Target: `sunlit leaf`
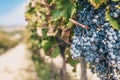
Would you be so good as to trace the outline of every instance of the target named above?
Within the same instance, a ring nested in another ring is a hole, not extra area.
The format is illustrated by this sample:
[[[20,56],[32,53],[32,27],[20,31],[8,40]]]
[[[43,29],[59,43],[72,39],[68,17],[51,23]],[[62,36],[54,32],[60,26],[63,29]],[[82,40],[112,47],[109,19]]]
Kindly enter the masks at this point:
[[[107,7],[107,10],[105,14],[106,14],[106,20],[109,21],[110,25],[115,29],[120,30],[120,19],[118,17],[117,19],[110,16],[109,7]]]
[[[53,10],[52,12],[51,10],[52,16],[52,20],[58,20],[60,18],[59,14],[60,16],[60,11],[58,10]]]
[[[115,2],[120,1],[118,0],[111,0]]]
[[[106,4],[107,0],[89,0],[89,2],[93,5],[95,9],[97,9],[102,5],[104,4],[102,3]]]

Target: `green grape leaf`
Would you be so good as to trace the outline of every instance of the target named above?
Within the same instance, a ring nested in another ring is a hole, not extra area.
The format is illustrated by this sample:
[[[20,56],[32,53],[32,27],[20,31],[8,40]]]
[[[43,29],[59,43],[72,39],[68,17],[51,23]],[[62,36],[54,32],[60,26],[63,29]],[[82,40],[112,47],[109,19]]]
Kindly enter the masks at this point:
[[[56,4],[56,9],[51,11],[52,16],[52,20],[55,21],[61,18],[66,22],[68,22],[70,17],[71,17],[73,10],[74,12],[75,6],[75,5],[68,0],[58,0],[60,1],[56,0],[54,1],[59,4]],[[67,4],[64,4],[65,3]]]
[[[59,14],[60,16],[60,11],[58,10],[53,10],[52,12],[51,10],[52,20],[52,21],[57,20],[60,18]]]
[[[120,30],[120,18],[114,18],[110,16],[109,7],[107,7],[107,10],[105,14],[107,15],[105,16],[107,21],[109,21],[110,25],[111,26],[115,29]]]
[[[68,2],[69,0],[54,0],[52,1],[58,4],[61,4],[65,2],[66,1]]]
[[[60,53],[60,51],[59,47],[58,47],[54,48],[54,50],[52,52],[51,57],[53,58],[57,57]]]
[[[68,3],[64,5],[64,9],[63,7],[60,14],[63,19],[67,22],[68,22],[70,17],[71,17],[72,12],[74,9],[74,5],[72,3]]]
[[[57,57],[60,53],[60,50],[58,46],[54,47],[55,43],[56,42],[46,41],[47,40],[43,41],[42,46],[43,44],[43,48],[45,52],[45,53],[53,58]]]
[[[48,4],[49,2],[49,4],[53,1],[51,0],[46,0]]]
[[[73,27],[73,23],[69,22],[67,24],[67,28],[72,28]]]
[[[118,0],[111,0],[115,2],[120,1]]]
[[[54,44],[49,41],[48,41],[44,44],[43,48],[46,54],[48,52],[53,45]]]
[[[45,39],[49,38],[48,37],[47,34],[48,30],[47,29],[43,29],[42,32],[44,40]]]
[[[27,12],[25,13],[34,14],[36,13],[35,8],[28,8]]]
[[[76,65],[76,64],[80,63],[76,60],[73,60],[70,53],[69,48],[68,47],[65,51],[67,57],[68,55],[67,60],[67,64],[68,62],[71,66],[75,67]]]
[[[53,47],[57,42],[55,38],[56,37],[50,37],[46,40],[43,40],[42,43],[43,48],[46,54],[47,53],[50,51],[51,52]]]
[[[45,14],[41,14],[41,20],[44,21],[46,19]]]
[[[49,40],[42,40],[41,45],[44,46],[48,41]]]
[[[72,59],[71,56],[70,56],[68,60],[68,62],[71,66],[75,67],[76,65],[77,63],[78,65],[78,61]]]

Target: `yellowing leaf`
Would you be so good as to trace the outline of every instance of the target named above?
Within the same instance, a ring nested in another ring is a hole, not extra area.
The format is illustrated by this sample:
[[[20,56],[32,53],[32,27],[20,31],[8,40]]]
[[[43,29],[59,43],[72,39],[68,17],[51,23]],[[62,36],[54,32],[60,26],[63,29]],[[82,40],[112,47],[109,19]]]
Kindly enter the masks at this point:
[[[104,4],[102,3],[106,4],[107,0],[89,0],[89,1],[95,8],[96,9],[97,9],[102,5]]]
[[[115,2],[120,1],[118,0],[111,0]]]
[[[110,25],[115,29],[120,30],[120,19],[117,19],[110,16],[109,7],[107,7],[107,10],[105,14],[106,14],[106,20],[109,21]]]

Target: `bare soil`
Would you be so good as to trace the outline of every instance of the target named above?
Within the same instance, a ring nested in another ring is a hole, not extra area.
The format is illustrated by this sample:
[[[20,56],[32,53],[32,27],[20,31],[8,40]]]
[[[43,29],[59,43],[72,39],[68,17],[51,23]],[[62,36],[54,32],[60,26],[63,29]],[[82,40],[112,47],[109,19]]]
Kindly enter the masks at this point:
[[[30,52],[28,51],[25,44],[23,43],[18,44],[16,47],[15,47],[11,49],[4,53],[2,53],[4,54],[0,56],[0,80],[38,80],[37,77],[37,73],[35,71],[34,65],[32,61]]]

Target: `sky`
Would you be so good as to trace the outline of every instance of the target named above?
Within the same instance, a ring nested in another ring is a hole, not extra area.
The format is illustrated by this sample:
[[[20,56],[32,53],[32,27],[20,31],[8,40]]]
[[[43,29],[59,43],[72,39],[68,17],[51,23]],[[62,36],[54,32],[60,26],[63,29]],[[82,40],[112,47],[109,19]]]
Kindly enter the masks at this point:
[[[27,0],[0,0],[0,25],[6,26],[13,25],[25,25],[26,23],[24,17],[25,9],[25,5],[27,5]]]

